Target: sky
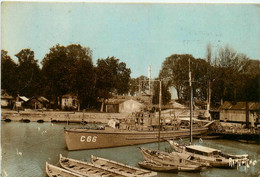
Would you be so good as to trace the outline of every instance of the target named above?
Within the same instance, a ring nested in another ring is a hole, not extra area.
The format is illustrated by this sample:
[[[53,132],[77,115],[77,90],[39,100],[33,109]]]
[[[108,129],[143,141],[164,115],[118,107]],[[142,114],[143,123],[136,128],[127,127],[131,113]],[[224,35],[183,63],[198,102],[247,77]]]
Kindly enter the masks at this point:
[[[213,50],[213,54],[221,47],[229,46],[239,53],[244,53],[251,59],[260,59],[260,6],[255,4],[192,4],[162,3],[75,3],[21,2],[3,2],[1,8],[1,48],[7,51],[11,58],[17,61],[17,57],[13,56],[23,49],[29,48],[35,52],[35,58],[40,62],[49,51],[49,49],[57,44],[66,46],[72,44],[79,44],[85,47],[89,47],[93,52],[93,63],[96,64],[97,59],[115,56],[123,62],[132,70],[131,77],[134,78],[143,75],[148,76],[148,66],[151,65],[152,70],[151,74],[153,78],[157,77],[161,68],[165,58],[173,54],[190,54],[197,58],[205,58],[207,44],[211,44]]]

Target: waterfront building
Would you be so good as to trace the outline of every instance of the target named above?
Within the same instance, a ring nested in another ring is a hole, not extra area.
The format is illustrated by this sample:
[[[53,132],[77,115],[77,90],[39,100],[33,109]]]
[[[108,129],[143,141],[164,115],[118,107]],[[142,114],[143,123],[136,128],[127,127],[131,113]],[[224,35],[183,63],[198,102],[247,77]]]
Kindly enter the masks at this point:
[[[50,103],[48,99],[42,96],[38,96],[40,97],[34,97],[30,98],[27,104],[28,107],[34,109],[39,109],[48,108],[48,107]]]
[[[128,113],[141,111],[143,109],[144,105],[141,101],[139,101],[133,97],[129,97],[125,96],[127,97],[117,97],[111,98],[105,101],[104,109],[103,111],[111,113]],[[102,101],[101,99],[100,103]]]
[[[256,123],[260,124],[260,119],[259,115],[260,111],[260,103],[258,102],[247,102],[249,103],[243,102],[238,102],[234,104],[231,103],[233,102],[225,101],[224,104],[219,107],[220,113],[220,119],[221,121],[237,123],[246,123],[247,121],[247,116],[248,118],[248,122],[252,123],[250,124],[252,125]],[[248,117],[247,115],[248,113]]]
[[[12,107],[12,105],[14,102],[14,98],[10,95],[3,89],[1,89],[1,107]]]
[[[79,104],[79,102],[77,96],[73,94],[65,94],[67,95],[63,95],[61,101],[61,106],[62,110],[76,110],[78,108]]]

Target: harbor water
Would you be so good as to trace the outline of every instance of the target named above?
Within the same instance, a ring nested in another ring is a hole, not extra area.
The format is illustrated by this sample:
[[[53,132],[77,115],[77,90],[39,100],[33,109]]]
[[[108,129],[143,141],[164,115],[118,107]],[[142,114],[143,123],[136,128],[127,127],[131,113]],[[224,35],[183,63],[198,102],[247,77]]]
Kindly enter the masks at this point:
[[[56,123],[41,123],[33,122],[29,123],[13,122],[5,122],[1,121],[1,149],[2,153],[1,166],[1,176],[16,177],[37,177],[46,176],[45,169],[45,162],[59,166],[59,154],[71,158],[83,161],[90,161],[90,156],[92,155],[109,159],[129,165],[138,167],[138,162],[143,161],[144,160],[138,147],[143,147],[153,149],[158,149],[158,144],[156,143],[121,147],[101,149],[74,151],[68,151],[66,148],[63,132],[64,127],[68,124]],[[217,140],[194,140],[194,144],[200,144],[214,148],[220,149],[224,152],[235,154],[249,154],[250,159],[258,163],[251,165],[247,168],[243,166],[233,169],[229,169],[209,168],[201,172],[195,173],[182,172],[176,173],[158,173],[158,177],[173,177],[177,176],[190,177],[196,176],[209,177],[229,177],[233,176],[237,177],[252,176],[260,176],[260,145],[254,144],[247,144],[229,140],[215,139]],[[160,142],[160,150],[164,150],[169,151],[171,148],[167,142]],[[81,126],[73,124],[69,126]]]

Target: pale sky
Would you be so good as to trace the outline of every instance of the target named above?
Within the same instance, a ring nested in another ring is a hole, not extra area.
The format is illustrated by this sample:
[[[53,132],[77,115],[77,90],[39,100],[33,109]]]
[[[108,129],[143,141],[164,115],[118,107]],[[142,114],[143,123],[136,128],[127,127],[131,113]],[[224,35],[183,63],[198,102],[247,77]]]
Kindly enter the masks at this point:
[[[197,58],[205,58],[207,44],[211,43],[214,52],[219,48],[228,45],[238,52],[246,54],[250,59],[260,59],[260,6],[255,4],[211,4],[141,3],[73,3],[3,2],[1,9],[1,48],[8,51],[9,55],[16,61],[18,60],[14,55],[24,48],[29,48],[35,52],[35,57],[40,62],[49,51],[49,49],[59,43],[60,45],[79,44],[85,47],[90,47],[93,51],[93,62],[95,65],[97,59],[109,56],[114,56],[127,64],[132,72],[131,77],[137,77],[141,75],[147,75],[148,66],[151,65],[152,69],[152,77],[157,77],[165,58],[173,54],[190,54]]]

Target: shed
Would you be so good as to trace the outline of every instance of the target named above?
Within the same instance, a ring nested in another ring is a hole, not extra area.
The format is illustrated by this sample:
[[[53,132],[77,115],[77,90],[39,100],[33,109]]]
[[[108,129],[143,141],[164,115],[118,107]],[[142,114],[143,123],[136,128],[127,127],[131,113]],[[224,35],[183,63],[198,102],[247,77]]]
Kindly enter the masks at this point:
[[[27,104],[28,106],[29,107],[35,109],[39,109],[46,108],[48,107],[50,102],[49,101],[49,100],[42,96],[38,96],[40,97],[33,97],[29,100]]]
[[[246,121],[246,102],[238,102],[234,104],[231,103],[233,102],[225,101],[224,104],[219,107],[220,113],[220,119],[221,121],[225,121],[237,123],[245,123]],[[258,102],[248,102],[249,121],[253,124],[254,123],[260,123],[259,115],[260,111],[260,103]]]
[[[112,99],[108,99],[105,103],[105,105],[104,109],[105,107],[105,112],[114,113],[119,113],[119,105],[124,102],[124,99],[118,99],[110,98]]]
[[[123,102],[120,104],[119,105],[119,112],[122,113],[128,113],[141,111],[141,110],[144,106],[143,104],[135,100],[131,99],[129,100],[127,100]]]
[[[136,100],[127,98],[110,98],[112,99],[108,99],[105,103],[104,110],[105,112],[114,113],[129,113],[139,111],[143,108],[144,104],[143,104]]]

